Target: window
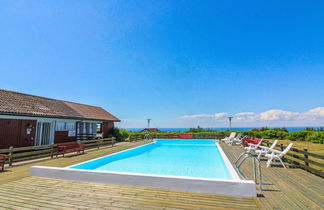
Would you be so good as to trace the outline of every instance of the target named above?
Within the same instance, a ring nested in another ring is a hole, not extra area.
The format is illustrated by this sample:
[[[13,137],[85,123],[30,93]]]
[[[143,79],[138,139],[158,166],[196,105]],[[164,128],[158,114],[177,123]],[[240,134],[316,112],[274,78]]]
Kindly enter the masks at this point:
[[[66,129],[66,123],[64,122],[56,122],[56,129],[54,130],[59,131],[65,131]]]
[[[102,131],[102,123],[97,123],[96,126],[96,131],[97,133],[101,133]]]
[[[66,130],[71,131],[75,131],[75,123],[71,122],[67,122],[66,125]]]

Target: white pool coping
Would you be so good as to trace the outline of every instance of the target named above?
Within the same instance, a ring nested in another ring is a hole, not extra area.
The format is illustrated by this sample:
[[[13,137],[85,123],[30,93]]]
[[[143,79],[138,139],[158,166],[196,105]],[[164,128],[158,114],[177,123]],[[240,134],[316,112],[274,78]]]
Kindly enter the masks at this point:
[[[244,197],[256,197],[256,186],[254,181],[250,180],[241,180],[237,173],[225,154],[217,141],[215,142],[233,179],[229,180],[225,179],[219,179],[203,178],[179,176],[159,175],[151,174],[131,173],[108,171],[77,169],[72,169],[70,167],[92,161],[108,156],[139,148],[137,147],[125,150],[98,158],[76,164],[63,168],[58,167],[34,166],[30,168],[30,175],[42,177],[68,180],[100,183],[122,185],[141,187],[156,188],[168,190],[176,190],[192,192],[215,194]],[[142,147],[153,143],[142,145],[138,147]]]

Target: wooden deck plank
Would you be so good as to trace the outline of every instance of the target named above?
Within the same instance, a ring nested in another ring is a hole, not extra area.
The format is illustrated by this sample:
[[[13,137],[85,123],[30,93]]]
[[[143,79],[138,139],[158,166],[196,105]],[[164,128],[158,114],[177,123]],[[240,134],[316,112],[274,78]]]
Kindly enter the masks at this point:
[[[261,196],[256,199],[256,202],[259,207],[285,209],[322,209],[324,206],[323,200],[324,179],[307,172],[301,169],[295,168],[284,169],[278,164],[274,164],[279,166],[268,168],[265,167],[265,161],[261,161],[262,175],[264,185],[263,187],[264,191],[260,192]],[[241,146],[231,146],[220,143],[223,149],[232,163],[234,163],[236,159],[243,150]],[[241,168],[244,174],[253,179],[251,162],[249,159]]]
[[[18,195],[24,198],[23,202],[28,201],[34,201],[33,199],[39,200],[41,205],[53,202],[59,202],[62,204],[69,204],[65,207],[76,206],[80,203],[80,207],[88,206],[95,206],[102,207],[102,205],[124,208],[130,208],[141,209],[145,208],[150,209],[172,208],[185,209],[224,209],[228,208],[245,209],[257,209],[253,199],[243,198],[231,199],[232,197],[212,195],[206,195],[206,197],[211,199],[205,199],[202,194],[195,193],[179,192],[160,190],[152,190],[154,195],[159,192],[160,196],[151,197],[150,195],[151,189],[147,188],[136,188],[112,185],[90,183],[51,179],[35,177],[27,177],[27,178],[14,182],[2,185],[1,184],[0,200],[16,199]],[[45,197],[50,201],[43,201]],[[86,199],[87,203],[81,202]],[[132,192],[128,190],[132,188]],[[140,190],[136,193],[136,189]],[[147,190],[147,193],[142,193]]]
[[[265,168],[265,161],[262,161],[263,192],[259,192],[259,197],[255,198],[245,198],[206,194],[155,189],[124,186],[52,179],[36,177],[29,177],[27,173],[31,164],[12,168],[0,175],[0,209],[58,209],[62,208],[69,209],[150,209],[262,209],[324,209],[324,197],[323,193],[324,185],[323,179],[305,171],[300,169],[284,169],[280,167]],[[36,165],[62,166],[66,166],[102,155],[121,150],[134,146],[140,145],[142,143],[129,143],[118,147],[90,152],[85,155],[62,158],[40,162]],[[232,164],[243,150],[241,146],[229,146],[221,143],[222,148],[227,155]],[[252,162],[249,160],[241,166],[242,172],[252,179]],[[18,175],[15,173],[22,173],[15,177],[7,177]]]

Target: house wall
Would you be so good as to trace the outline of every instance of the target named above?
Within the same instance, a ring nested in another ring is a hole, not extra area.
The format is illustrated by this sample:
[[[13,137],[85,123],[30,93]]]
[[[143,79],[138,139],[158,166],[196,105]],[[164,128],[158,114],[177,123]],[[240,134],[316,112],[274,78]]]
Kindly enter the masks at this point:
[[[76,136],[68,136],[68,131],[55,131],[54,138],[54,142],[55,144],[60,143],[69,142],[76,141]]]
[[[107,138],[111,132],[114,127],[114,122],[103,122],[102,125],[103,138]]]
[[[66,119],[62,119],[34,117],[18,116],[4,115],[0,115],[0,149],[5,149],[11,146],[15,147],[19,147],[34,146],[36,139],[36,134],[37,122],[49,122],[57,124],[60,122],[75,123],[79,120]],[[72,142],[77,140],[76,131],[74,136],[69,135],[69,131],[65,129],[66,130],[57,130],[57,127],[55,125],[54,139],[54,143]],[[111,131],[114,126],[114,122],[108,121],[106,122],[102,122],[102,126],[103,137],[106,138],[111,134]],[[31,126],[31,132],[27,135],[27,130],[28,126]],[[96,123],[101,123],[100,121],[85,121],[83,122]]]
[[[10,146],[17,147],[33,146],[34,144],[35,136],[36,124],[36,120],[32,120],[12,119],[0,119],[0,149],[9,148]],[[26,133],[28,128],[32,129],[31,130],[30,133]]]
[[[58,119],[56,122],[55,130],[54,135],[54,144],[67,142],[72,142],[77,140],[76,135],[76,126],[77,120]],[[70,136],[69,134],[70,132]]]

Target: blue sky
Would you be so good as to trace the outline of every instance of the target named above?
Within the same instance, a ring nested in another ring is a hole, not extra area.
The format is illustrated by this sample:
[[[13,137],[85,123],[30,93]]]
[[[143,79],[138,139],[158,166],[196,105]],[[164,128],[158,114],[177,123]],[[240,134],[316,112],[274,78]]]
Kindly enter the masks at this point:
[[[0,88],[101,106],[123,120],[118,127],[145,127],[145,118],[152,118],[152,127],[190,127],[199,125],[209,127],[227,127],[226,116],[234,116],[234,126],[279,126],[324,125],[324,1],[316,1],[160,1],[95,1],[57,0],[45,1],[14,0],[16,1],[0,1]]]

